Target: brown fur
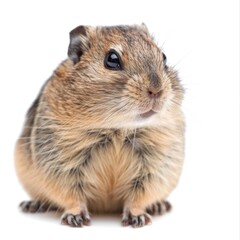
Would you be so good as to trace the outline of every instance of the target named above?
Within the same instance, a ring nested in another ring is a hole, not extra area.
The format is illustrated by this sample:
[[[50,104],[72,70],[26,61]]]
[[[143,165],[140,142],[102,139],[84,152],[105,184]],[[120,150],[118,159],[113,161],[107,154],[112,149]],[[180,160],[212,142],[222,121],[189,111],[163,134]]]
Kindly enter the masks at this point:
[[[71,42],[69,48],[69,59],[65,60],[56,70],[44,87],[28,114],[23,132],[16,145],[15,159],[17,173],[22,184],[33,200],[56,205],[63,209],[66,214],[76,215],[88,209],[92,212],[116,212],[123,211],[130,216],[144,216],[147,207],[156,202],[165,200],[171,191],[175,188],[181,172],[184,154],[184,122],[181,106],[183,91],[175,71],[170,67],[164,66],[161,50],[157,47],[144,25],[136,26],[102,27],[85,27],[77,28],[71,34]],[[103,64],[105,55],[110,49],[115,49],[122,58],[123,70],[117,71],[106,69]],[[151,110],[158,112],[153,116],[143,120],[139,119],[140,114]],[[159,92],[159,97],[153,99],[149,96],[149,92]],[[128,223],[135,224],[133,220]],[[80,46],[81,50],[76,50]]]

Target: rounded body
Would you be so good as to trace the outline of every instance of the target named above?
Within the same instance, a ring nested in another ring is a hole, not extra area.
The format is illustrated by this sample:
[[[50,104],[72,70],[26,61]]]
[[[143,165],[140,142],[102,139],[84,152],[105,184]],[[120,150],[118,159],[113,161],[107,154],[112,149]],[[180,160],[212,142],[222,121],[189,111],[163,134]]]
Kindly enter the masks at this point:
[[[63,222],[70,225],[77,219],[68,217],[80,215],[83,220],[88,217],[88,210],[92,212],[124,212],[125,223],[134,225],[133,216],[144,216],[144,223],[148,223],[146,209],[156,203],[164,201],[177,184],[181,173],[184,156],[184,119],[181,109],[183,91],[175,71],[164,63],[165,58],[150,36],[145,26],[135,26],[101,27],[97,28],[81,26],[70,32],[69,58],[59,65],[52,76],[44,86],[28,113],[22,134],[16,145],[15,159],[17,173],[22,184],[33,200],[51,206],[55,206],[64,211]],[[144,225],[139,219],[137,226]]]

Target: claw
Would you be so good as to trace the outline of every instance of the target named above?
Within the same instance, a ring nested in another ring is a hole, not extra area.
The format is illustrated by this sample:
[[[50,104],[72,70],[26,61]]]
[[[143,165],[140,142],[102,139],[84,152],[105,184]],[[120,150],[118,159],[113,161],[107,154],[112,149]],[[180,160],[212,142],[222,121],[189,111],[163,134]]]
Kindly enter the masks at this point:
[[[90,225],[90,217],[87,211],[83,211],[79,214],[75,215],[68,213],[64,214],[62,218],[61,223],[64,225],[68,225],[72,227],[83,227],[83,225]]]
[[[132,213],[124,213],[123,216],[122,221],[122,225],[124,226],[128,226],[130,225],[135,228],[140,227],[142,227],[149,224],[150,222],[151,224],[151,216],[146,213],[144,213],[140,215],[136,216],[131,214]]]

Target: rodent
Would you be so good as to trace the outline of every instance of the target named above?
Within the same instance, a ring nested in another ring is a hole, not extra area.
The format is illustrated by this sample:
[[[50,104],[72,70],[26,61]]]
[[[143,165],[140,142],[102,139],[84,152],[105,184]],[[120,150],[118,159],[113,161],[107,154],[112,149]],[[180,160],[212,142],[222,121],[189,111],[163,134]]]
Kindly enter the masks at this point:
[[[90,213],[106,213],[117,212],[122,213],[122,226],[141,227],[151,222],[151,214],[161,214],[171,209],[170,203],[166,200],[168,196],[176,186],[180,177],[184,159],[184,141],[185,123],[184,116],[181,106],[184,95],[184,91],[176,71],[167,64],[166,56],[154,41],[145,24],[140,25],[98,26],[80,26],[70,31],[70,41],[68,49],[68,58],[61,63],[43,86],[36,100],[28,111],[22,133],[16,144],[15,153],[15,161],[16,171],[20,181],[32,200],[22,202],[20,206],[24,212],[43,212],[53,210],[62,211],[61,223],[72,226],[81,227],[90,223]]]

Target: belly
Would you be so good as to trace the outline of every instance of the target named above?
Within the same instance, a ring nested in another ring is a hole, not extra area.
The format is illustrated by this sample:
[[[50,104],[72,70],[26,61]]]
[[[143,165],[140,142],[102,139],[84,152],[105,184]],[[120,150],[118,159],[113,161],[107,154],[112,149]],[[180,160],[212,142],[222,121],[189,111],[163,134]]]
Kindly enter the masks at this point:
[[[137,169],[136,158],[126,148],[125,150],[122,146],[119,150],[112,146],[106,149],[102,148],[97,150],[92,153],[92,162],[88,169],[86,176],[86,180],[88,184],[87,195],[88,206],[91,212],[118,212],[122,211],[124,200],[128,197],[131,187],[131,183],[138,173]]]

